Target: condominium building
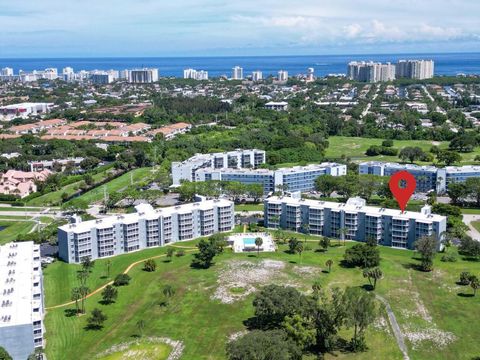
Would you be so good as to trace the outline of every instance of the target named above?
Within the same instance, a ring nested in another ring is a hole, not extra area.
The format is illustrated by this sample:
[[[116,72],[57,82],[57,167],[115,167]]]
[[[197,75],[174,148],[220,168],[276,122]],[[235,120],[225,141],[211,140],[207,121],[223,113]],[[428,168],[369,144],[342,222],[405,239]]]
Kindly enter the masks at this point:
[[[184,79],[204,80],[208,80],[208,71],[191,69],[192,68],[188,69],[185,69],[184,72]]]
[[[279,102],[271,101],[269,102],[268,102],[264,105],[265,109],[279,111],[284,111],[288,110],[288,102],[282,101]]]
[[[154,68],[144,68],[142,69],[138,69],[126,70],[126,71],[125,75],[128,82],[135,83],[150,83],[158,81],[159,73],[158,74],[158,69]]]
[[[278,71],[278,81],[285,82],[288,80],[288,71],[283,70],[279,70],[281,71]]]
[[[104,71],[100,71],[96,70],[92,71],[90,75],[90,79],[93,83],[98,84],[109,84],[113,82],[119,78],[119,72],[115,70]]]
[[[0,74],[3,76],[5,76],[9,77],[14,75],[14,73],[13,68],[6,67],[1,69],[1,73]]]
[[[391,176],[399,171],[407,171],[415,177],[416,183],[416,192],[424,193],[433,190],[439,193],[444,193],[446,190],[446,173],[445,169],[438,168],[434,166],[421,166],[413,164],[385,163],[383,162],[369,161],[371,162],[364,162],[359,164],[359,174],[369,174],[381,176]]]
[[[235,66],[232,70],[232,80],[242,80],[243,78],[243,68],[239,66]]]
[[[179,186],[182,180],[191,181],[195,181],[195,175],[197,170],[204,168],[220,169],[225,168],[255,168],[266,162],[266,154],[264,150],[253,149],[245,150],[240,149],[233,151],[220,153],[202,154],[197,154],[190,158],[182,162],[172,162],[172,174],[173,186]]]
[[[2,289],[0,289],[0,344],[11,356],[15,360],[25,360],[38,349],[43,348],[44,344],[43,336],[45,329],[43,325],[44,311],[43,280],[39,246],[30,241],[26,242],[10,243],[0,246],[0,277],[2,281]]]
[[[279,228],[336,238],[360,241],[375,239],[378,244],[392,247],[413,249],[415,241],[424,236],[434,236],[438,243],[437,249],[442,248],[441,239],[446,229],[446,216],[431,214],[431,207],[427,205],[422,208],[420,212],[402,212],[398,210],[367,206],[365,200],[360,198],[351,198],[345,203],[341,203],[301,199],[300,197],[272,197],[265,200],[264,205],[265,226],[271,228]]]
[[[259,81],[263,79],[263,75],[262,71],[253,71],[252,74],[252,80],[255,81]]]
[[[322,163],[320,164],[314,164],[306,166],[298,166],[287,168],[281,168],[277,170],[259,169],[251,169],[247,168],[239,169],[219,168],[221,169],[207,168],[203,168],[196,171],[194,181],[208,181],[212,180],[225,181],[234,181],[246,184],[263,184],[265,194],[281,189],[287,191],[296,191],[305,192],[315,190],[315,180],[320,176],[328,174],[334,176],[341,176],[346,175],[347,169],[346,165],[334,163]]]
[[[468,178],[476,178],[480,177],[480,166],[468,165],[464,166],[457,167],[453,166],[448,166],[445,168],[446,178],[446,187],[448,190],[448,185],[452,183],[461,183],[465,182]]]
[[[7,105],[0,107],[0,121],[9,121],[15,118],[22,118],[26,119],[30,116],[34,116],[48,113],[53,108],[54,104],[52,103],[23,103]]]
[[[396,66],[397,78],[425,79],[432,78],[434,74],[434,64],[433,60],[399,60]]]
[[[153,247],[163,246],[170,243],[195,239],[202,236],[208,236],[218,232],[232,231],[234,224],[234,207],[233,202],[222,199],[215,200],[203,200],[198,202],[171,207],[155,209],[150,204],[142,204],[135,206],[137,213],[125,214],[82,222],[79,217],[74,217],[74,222],[58,228],[59,257],[69,263],[79,263],[86,257],[93,259],[108,257]]]
[[[348,64],[348,69],[347,71],[349,79],[357,81],[366,82],[370,82],[372,83],[377,82],[390,81],[395,79],[395,75],[396,69],[395,65],[388,62],[384,64],[376,62],[361,62],[353,61]]]

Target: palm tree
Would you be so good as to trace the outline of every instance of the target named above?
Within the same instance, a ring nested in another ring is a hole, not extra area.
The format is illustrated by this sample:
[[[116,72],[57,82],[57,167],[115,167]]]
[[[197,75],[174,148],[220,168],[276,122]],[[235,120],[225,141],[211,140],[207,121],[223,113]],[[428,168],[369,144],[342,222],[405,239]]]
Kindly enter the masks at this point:
[[[255,240],[255,244],[257,247],[257,258],[259,255],[260,245],[261,247],[263,243],[263,239],[261,237],[257,237]]]
[[[297,242],[295,251],[298,253],[299,253],[300,257],[300,265],[302,262],[302,254],[304,250],[304,245],[300,241],[298,242]]]
[[[305,223],[306,224],[302,224],[301,229],[302,227],[302,231],[305,235],[305,237],[304,241],[306,244],[307,238],[308,234],[309,236],[310,231],[309,224]]]
[[[107,278],[111,277],[110,276],[111,262],[111,260],[107,260],[106,262],[106,266]]]
[[[322,288],[320,282],[318,280],[313,283],[312,288],[315,300],[316,299],[318,299],[320,294],[320,292]]]
[[[327,260],[325,264],[328,268],[328,272],[330,273],[331,272],[331,268],[333,264],[333,262],[330,258],[329,260]]]
[[[472,276],[470,279],[470,285],[472,288],[474,292],[474,297],[476,294],[476,292],[479,287],[480,289],[480,281],[476,276]]]
[[[164,296],[168,298],[173,297],[175,293],[175,289],[170,285],[168,284],[163,287],[163,291],[162,291]]]
[[[364,269],[363,273],[363,277],[366,278],[368,278],[368,280],[373,289],[374,290],[375,290],[377,281],[383,277],[383,273],[379,267],[372,269]],[[373,280],[373,284],[372,282]]]
[[[139,332],[140,337],[144,336],[143,335],[143,331],[145,327],[145,325],[146,325],[144,320],[139,320],[138,322],[137,320],[136,326]]]
[[[345,247],[345,244],[346,236],[348,232],[348,228],[344,227],[343,227],[339,229],[341,238],[342,241],[343,239],[343,244]]]
[[[81,296],[80,288],[76,287],[71,289],[71,300],[74,301],[75,301],[76,310],[76,314],[80,313],[79,312],[79,307],[78,302],[81,298],[82,294]]]
[[[80,286],[79,289],[81,297],[81,312],[84,314],[86,312],[85,307],[85,302],[86,298],[90,291],[88,287],[84,286]]]

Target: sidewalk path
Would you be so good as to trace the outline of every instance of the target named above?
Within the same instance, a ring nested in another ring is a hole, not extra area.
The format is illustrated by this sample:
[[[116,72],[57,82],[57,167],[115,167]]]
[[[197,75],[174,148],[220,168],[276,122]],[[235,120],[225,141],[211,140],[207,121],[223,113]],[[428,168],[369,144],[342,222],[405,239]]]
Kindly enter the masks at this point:
[[[473,221],[480,221],[480,215],[470,214],[463,214],[463,221],[469,228],[468,234],[475,240],[480,241],[480,232],[470,223]]]
[[[394,313],[390,306],[387,300],[381,296],[377,294],[376,297],[378,299],[385,305],[386,311],[395,337],[398,345],[400,349],[403,354],[403,360],[409,360],[408,351],[404,340],[404,336],[399,326]]]

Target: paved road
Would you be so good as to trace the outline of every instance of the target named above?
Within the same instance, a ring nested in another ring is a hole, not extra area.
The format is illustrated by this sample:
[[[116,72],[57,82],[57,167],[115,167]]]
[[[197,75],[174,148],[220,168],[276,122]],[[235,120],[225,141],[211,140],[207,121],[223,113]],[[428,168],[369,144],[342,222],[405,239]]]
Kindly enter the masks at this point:
[[[463,221],[469,228],[468,234],[474,239],[478,241],[480,241],[480,232],[472,226],[471,222],[474,221],[480,221],[480,215],[467,214],[463,214]]]
[[[376,296],[385,306],[389,320],[395,336],[398,345],[403,355],[404,360],[410,360],[408,355],[408,351],[404,340],[404,336],[399,326],[394,313],[389,304],[387,300],[381,296],[377,294]]]

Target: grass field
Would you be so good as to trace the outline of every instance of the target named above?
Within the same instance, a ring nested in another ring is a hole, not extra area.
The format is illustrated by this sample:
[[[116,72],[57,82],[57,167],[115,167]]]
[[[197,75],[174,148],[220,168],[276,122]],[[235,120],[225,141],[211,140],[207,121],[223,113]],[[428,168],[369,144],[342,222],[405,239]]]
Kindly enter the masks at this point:
[[[480,231],[480,221],[472,221],[471,224],[477,231]]]
[[[381,145],[383,140],[381,139],[354,137],[333,136],[328,138],[329,146],[326,151],[326,157],[330,159],[335,159],[339,158],[343,155],[349,157],[353,160],[365,160],[392,161],[397,162],[401,160],[396,156],[384,156],[382,155],[369,157],[365,155],[365,151],[372,145]],[[393,147],[400,149],[409,146],[417,146],[428,152],[433,145],[437,145],[444,149],[448,148],[448,142],[438,142],[427,140],[394,140],[394,144]],[[462,158],[462,163],[466,164],[475,163],[474,160],[475,156],[480,154],[480,148],[477,147],[472,153],[461,154]]]
[[[206,270],[190,269],[191,253],[174,259],[169,263],[157,258],[157,271],[152,273],[143,272],[141,264],[131,269],[132,282],[129,286],[119,288],[119,296],[116,303],[109,305],[99,305],[100,294],[87,298],[87,312],[96,307],[102,309],[108,318],[103,329],[98,331],[85,330],[86,316],[66,317],[68,307],[48,310],[46,318],[47,357],[51,359],[90,359],[115,345],[130,341],[139,332],[135,324],[140,320],[146,321],[143,336],[166,337],[184,342],[185,348],[182,359],[225,359],[225,342],[230,335],[245,329],[243,322],[253,315],[252,293],[228,304],[214,298],[221,288],[237,297],[245,286],[229,284],[227,280],[244,261],[251,265],[249,272],[262,267],[266,258],[284,267],[269,278],[269,282],[294,285],[301,291],[309,291],[314,280],[319,280],[323,288],[366,285],[360,269],[343,268],[339,264],[345,250],[344,246],[332,247],[325,253],[315,251],[318,239],[310,237],[309,248],[302,256],[285,254],[286,245],[282,245],[277,253],[255,255],[226,253],[218,257],[214,266]],[[459,273],[466,270],[480,275],[480,262],[468,262],[461,259],[453,263],[443,263],[437,254],[434,272],[426,273],[415,271],[411,265],[418,263],[413,252],[381,247],[381,267],[385,275],[375,290],[388,300],[407,339],[410,359],[436,359],[441,352],[441,359],[470,359],[480,354],[480,327],[471,325],[480,317],[479,297],[468,297],[472,289],[456,285]],[[375,326],[369,328],[367,335],[368,352],[356,354],[339,352],[327,355],[326,359],[402,359],[386,317],[382,312]],[[70,299],[70,287],[76,285],[75,272],[80,267],[56,262],[45,269],[45,286],[47,307]],[[131,262],[163,253],[166,248],[157,248],[112,258],[112,276],[123,270]],[[92,289],[108,281],[104,276],[106,260],[98,260],[95,265],[89,285]],[[177,292],[165,308],[159,305],[164,284],[171,284]],[[335,261],[331,274],[323,273],[321,268],[327,259]],[[342,335],[347,338],[351,336],[350,330],[343,330]]]
[[[152,168],[139,168],[131,171],[122,175],[103,185],[95,188],[87,192],[76,198],[71,200],[66,203],[68,205],[75,205],[75,203],[82,202],[89,204],[103,200],[104,194],[104,186],[106,186],[107,192],[110,193],[122,191],[128,189],[132,181],[134,185],[140,182],[147,182],[153,178],[154,173],[152,172]]]
[[[25,211],[32,212],[39,212],[43,209],[27,207],[0,207],[0,216],[2,211],[7,212],[14,212],[12,211],[19,212],[27,212]]]
[[[235,211],[263,211],[264,206],[263,205],[262,203],[258,204],[236,204],[235,207]]]
[[[8,242],[12,241],[16,239],[17,235],[22,234],[26,234],[32,229],[36,222],[30,221],[17,221],[19,222],[11,221],[0,221],[0,227],[5,227],[5,229],[0,232],[0,244],[4,244]]]
[[[70,196],[71,196],[77,192],[82,184],[83,180],[81,180],[68,185],[67,185],[56,191],[48,193],[30,200],[27,203],[27,205],[34,206],[42,206],[59,205],[61,201],[63,192]],[[107,176],[110,171],[112,171],[111,166],[107,166],[104,170],[96,174],[92,175],[95,183],[99,183]]]
[[[480,209],[466,208],[462,208],[461,211],[464,214],[480,214]]]

